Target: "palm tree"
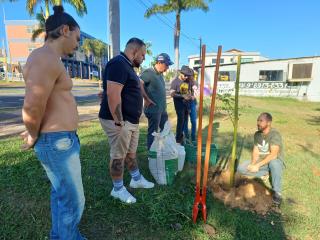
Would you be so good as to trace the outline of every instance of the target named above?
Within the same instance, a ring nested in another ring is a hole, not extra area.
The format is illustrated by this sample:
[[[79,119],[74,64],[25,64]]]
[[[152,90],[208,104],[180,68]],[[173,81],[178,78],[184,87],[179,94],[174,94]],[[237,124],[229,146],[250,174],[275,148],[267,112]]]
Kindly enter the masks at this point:
[[[64,2],[68,3],[74,7],[76,11],[79,16],[82,16],[87,13],[87,8],[84,0],[51,0],[51,2],[54,2],[54,5],[62,5],[62,2]]]
[[[209,10],[208,4],[207,1],[201,0],[166,0],[166,2],[162,5],[154,4],[149,8],[147,9],[145,13],[145,17],[149,18],[151,16],[159,13],[161,14],[165,14],[169,13],[174,12],[176,17],[174,33],[174,40],[175,60],[175,66],[177,71],[179,68],[179,44],[180,36],[181,24],[180,19],[182,10],[183,11],[187,11],[196,9],[200,9],[206,12]],[[209,3],[213,0],[208,0]]]
[[[151,57],[152,57],[153,54],[151,49],[152,45],[152,43],[150,42],[145,42],[146,48],[146,54]]]
[[[33,30],[32,35],[32,41],[36,41],[35,40],[41,33],[45,31],[45,22],[47,18],[48,18],[50,14],[49,7],[51,5],[62,5],[62,0],[44,0],[45,6],[45,13],[43,13],[43,10],[41,6],[41,13],[36,14],[36,18],[39,22],[38,28]],[[73,6],[76,10],[78,15],[82,16],[87,13],[87,9],[84,0],[64,0],[64,2],[67,2]],[[37,5],[42,3],[44,1],[40,0],[27,0],[26,5],[27,10],[31,16],[32,16]],[[15,0],[11,0],[9,1],[13,1]]]
[[[50,13],[49,10],[49,6],[52,5],[62,5],[62,2],[66,2],[73,6],[79,16],[82,16],[87,13],[87,9],[84,0],[43,0],[27,0],[26,3],[26,8],[28,12],[30,15],[34,15],[34,11],[39,4],[45,3],[45,18],[48,18]],[[15,1],[13,0],[12,0],[10,1]]]
[[[37,39],[36,38],[44,32],[45,32],[45,23],[46,19],[44,14],[42,13],[44,12],[36,14],[36,19],[37,19],[39,23],[38,24],[38,28],[33,30],[32,32],[32,36],[31,38],[33,42]]]
[[[91,39],[85,39],[83,43],[82,48],[85,54],[89,59],[91,55],[93,55],[94,48],[93,43]],[[90,76],[91,70],[91,66],[90,64],[88,65],[89,69],[89,79],[91,78]]]
[[[120,52],[120,9],[119,0],[110,0],[108,1],[109,5],[109,13],[108,11],[109,19],[109,33],[111,48],[111,58],[119,54]]]
[[[27,0],[26,3],[26,8],[30,16],[34,15],[34,11],[38,4],[40,4],[44,1],[40,0]],[[50,3],[52,5],[56,4],[54,0],[44,0],[45,6],[45,12],[44,16],[46,20],[48,18],[50,14],[49,7]],[[41,11],[43,14],[43,11],[41,7]]]
[[[83,44],[82,47],[82,48],[87,56],[90,57],[90,55],[93,55],[94,59],[94,63],[95,63],[99,65],[100,77],[102,74],[102,67],[103,59],[108,53],[108,48],[106,44],[100,40],[94,39],[85,39]],[[90,68],[90,64],[89,67],[89,72],[91,72]]]

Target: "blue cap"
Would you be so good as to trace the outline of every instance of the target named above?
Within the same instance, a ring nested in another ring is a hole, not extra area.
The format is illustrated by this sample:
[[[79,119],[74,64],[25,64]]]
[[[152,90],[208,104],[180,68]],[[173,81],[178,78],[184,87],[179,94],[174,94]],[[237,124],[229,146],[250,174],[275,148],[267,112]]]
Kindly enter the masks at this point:
[[[159,62],[164,63],[168,66],[175,64],[171,61],[171,60],[168,54],[164,53],[159,54],[156,58],[156,62]]]

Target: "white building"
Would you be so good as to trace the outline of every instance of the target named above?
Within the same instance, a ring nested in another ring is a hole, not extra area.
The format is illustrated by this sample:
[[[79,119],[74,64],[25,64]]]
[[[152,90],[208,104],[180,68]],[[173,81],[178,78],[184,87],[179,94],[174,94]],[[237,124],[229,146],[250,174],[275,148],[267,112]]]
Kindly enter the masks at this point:
[[[261,56],[259,52],[247,52],[241,51],[237,49],[231,49],[227,51],[222,53],[221,56],[220,60],[220,64],[229,64],[236,63],[237,61],[237,57],[240,53],[242,57],[241,62],[250,62],[263,60],[267,60],[267,58],[262,56]],[[217,53],[206,53],[205,61],[205,65],[208,66],[212,66],[216,65],[217,55]],[[198,67],[200,67],[200,60],[199,55],[192,55],[188,57],[189,65],[189,67],[194,69]]]
[[[260,61],[246,62],[241,64],[240,83],[240,87],[239,91],[240,95],[255,96],[266,96],[291,97],[313,101],[320,101],[320,56],[316,56],[314,57],[306,57],[283,59],[268,60]],[[237,65],[235,63],[231,64],[220,64],[217,92],[221,94],[226,93],[234,94],[234,86],[235,82]],[[215,70],[215,66],[209,66],[211,65],[205,67],[205,88],[212,89]]]

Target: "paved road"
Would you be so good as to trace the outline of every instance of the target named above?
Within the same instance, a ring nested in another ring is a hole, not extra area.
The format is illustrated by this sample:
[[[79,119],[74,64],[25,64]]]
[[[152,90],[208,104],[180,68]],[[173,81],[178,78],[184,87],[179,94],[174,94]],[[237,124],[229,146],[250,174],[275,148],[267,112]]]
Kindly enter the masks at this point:
[[[25,88],[20,86],[5,86],[1,85],[0,88],[0,138],[6,137],[18,133],[26,129],[22,123],[21,110],[25,93]],[[97,94],[100,90],[97,83],[85,83],[82,82],[74,84],[72,92],[75,97],[78,104],[78,110],[80,118],[80,121],[83,121],[92,119],[96,119],[99,108],[99,100]]]
[[[26,90],[22,87],[0,87],[0,109],[21,108],[23,104],[24,95]],[[76,86],[73,90],[72,92],[75,97],[77,102],[79,103],[84,102],[91,102],[98,101],[98,97],[97,94],[99,90],[98,86]],[[0,116],[0,120],[1,122],[1,118]]]

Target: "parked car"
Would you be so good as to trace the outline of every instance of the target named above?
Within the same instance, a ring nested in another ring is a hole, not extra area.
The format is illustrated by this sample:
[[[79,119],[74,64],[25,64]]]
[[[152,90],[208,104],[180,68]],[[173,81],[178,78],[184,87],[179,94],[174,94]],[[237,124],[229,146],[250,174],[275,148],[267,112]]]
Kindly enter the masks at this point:
[[[99,77],[99,75],[98,71],[93,71],[89,74],[94,77]]]

